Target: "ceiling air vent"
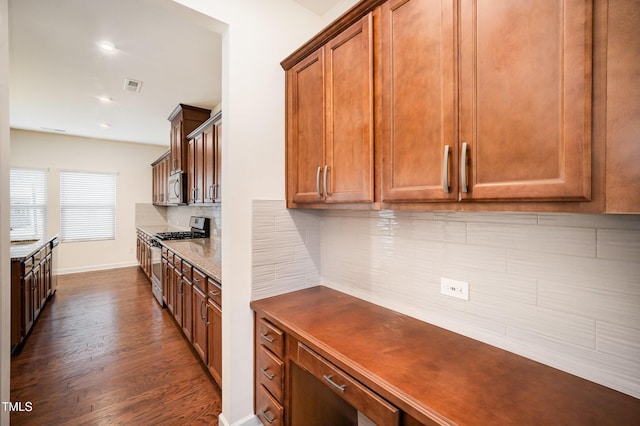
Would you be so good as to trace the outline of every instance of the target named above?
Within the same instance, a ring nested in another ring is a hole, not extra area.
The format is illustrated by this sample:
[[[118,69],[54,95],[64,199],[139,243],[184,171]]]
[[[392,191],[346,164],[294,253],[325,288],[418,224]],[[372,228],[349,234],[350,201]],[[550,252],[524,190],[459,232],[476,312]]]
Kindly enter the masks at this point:
[[[124,91],[140,92],[142,86],[142,82],[140,81],[135,80],[127,78],[125,80],[124,87]]]

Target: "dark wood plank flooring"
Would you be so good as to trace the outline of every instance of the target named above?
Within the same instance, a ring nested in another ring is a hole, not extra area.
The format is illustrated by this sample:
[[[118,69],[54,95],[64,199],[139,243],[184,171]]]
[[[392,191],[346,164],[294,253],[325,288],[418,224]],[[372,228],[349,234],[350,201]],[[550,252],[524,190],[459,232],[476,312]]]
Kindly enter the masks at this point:
[[[99,425],[112,424],[167,425],[197,424],[216,425],[221,408],[221,391],[206,372],[166,309],[162,309],[153,298],[149,281],[138,267],[59,276],[56,295],[48,302],[21,352],[13,357],[11,365],[11,402],[31,402],[32,411],[11,413],[11,425]]]

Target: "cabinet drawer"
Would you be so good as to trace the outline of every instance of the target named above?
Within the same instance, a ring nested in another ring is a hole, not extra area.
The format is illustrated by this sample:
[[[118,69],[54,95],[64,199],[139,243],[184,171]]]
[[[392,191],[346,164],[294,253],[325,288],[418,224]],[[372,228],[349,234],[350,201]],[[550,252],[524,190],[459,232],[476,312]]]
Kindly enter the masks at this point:
[[[166,247],[162,247],[161,249],[162,257],[168,259],[169,253],[170,253],[168,249]]]
[[[270,350],[277,356],[282,359],[284,354],[284,346],[283,341],[284,333],[262,317],[258,322],[256,340],[262,345]]]
[[[257,382],[267,388],[278,401],[282,401],[284,366],[284,362],[279,359],[270,352],[263,346],[260,345],[258,349],[256,368],[256,372]]]
[[[399,425],[399,410],[339,369],[313,352],[303,344],[298,344],[298,364],[307,370],[342,398],[377,424],[380,425]]]
[[[173,258],[173,262],[174,267],[180,271],[181,271],[181,268],[182,260],[178,255],[174,254]]]
[[[192,274],[193,270],[192,265],[184,260],[182,262],[181,271],[183,275],[183,277],[189,280],[190,282],[192,279]]]
[[[283,406],[276,401],[263,386],[259,386],[256,399],[256,413],[264,425],[279,426],[283,425]]]
[[[208,297],[214,301],[221,309],[222,307],[221,295],[222,291],[221,286],[216,282],[213,280],[209,278],[208,281]]]
[[[207,278],[203,273],[198,270],[194,268],[193,271],[193,284],[199,288],[202,292],[206,294],[207,292]]]

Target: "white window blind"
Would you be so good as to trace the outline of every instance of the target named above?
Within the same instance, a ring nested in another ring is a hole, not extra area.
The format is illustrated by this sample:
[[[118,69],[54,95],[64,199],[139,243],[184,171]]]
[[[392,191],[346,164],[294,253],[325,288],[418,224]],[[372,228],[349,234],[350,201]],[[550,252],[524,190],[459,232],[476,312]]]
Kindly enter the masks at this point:
[[[10,172],[10,241],[37,240],[42,239],[46,236],[47,214],[47,170],[11,168]]]
[[[61,241],[107,240],[115,238],[116,186],[116,175],[100,173],[60,171]]]

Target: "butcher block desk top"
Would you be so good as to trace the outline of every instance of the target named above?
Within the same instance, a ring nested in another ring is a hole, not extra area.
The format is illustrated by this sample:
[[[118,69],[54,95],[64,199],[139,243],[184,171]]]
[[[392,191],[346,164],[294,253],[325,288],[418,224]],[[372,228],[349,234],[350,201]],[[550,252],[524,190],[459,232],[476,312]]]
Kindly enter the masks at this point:
[[[259,314],[283,329],[285,333],[293,336],[402,410],[424,423],[480,425],[640,425],[640,400],[589,381],[506,351],[322,286],[311,288],[252,302],[251,307]]]

